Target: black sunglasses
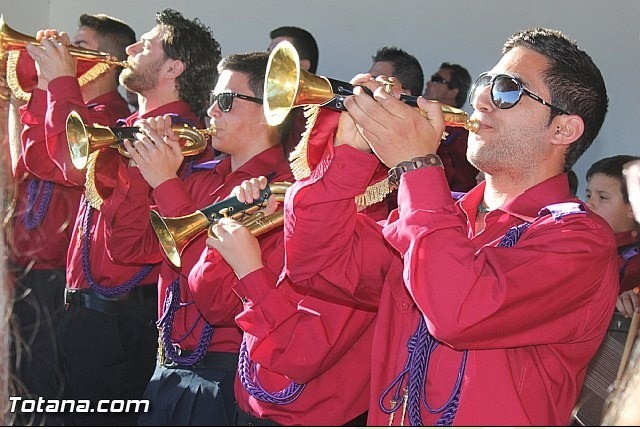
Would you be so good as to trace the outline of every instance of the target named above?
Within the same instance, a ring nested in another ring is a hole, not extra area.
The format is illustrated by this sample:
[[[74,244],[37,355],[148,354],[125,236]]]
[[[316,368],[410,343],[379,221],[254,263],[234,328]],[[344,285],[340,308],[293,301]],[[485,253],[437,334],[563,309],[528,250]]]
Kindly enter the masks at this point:
[[[447,84],[447,85],[451,82],[438,75],[434,74],[433,74],[430,79],[430,82],[434,83]]]
[[[491,85],[491,99],[494,106],[500,109],[508,109],[513,107],[520,101],[523,94],[524,94],[544,105],[563,114],[569,115],[569,113],[562,109],[553,105],[525,88],[523,84],[518,78],[505,74],[498,74],[494,75],[487,72],[480,75],[470,90],[469,99],[469,103],[473,105],[477,97],[477,92],[482,90],[487,86]]]
[[[228,112],[232,109],[233,103],[234,98],[238,98],[260,104],[264,103],[262,99],[237,93],[227,92],[216,94],[212,92],[210,94],[210,105],[213,105],[217,100],[219,109],[223,112]]]

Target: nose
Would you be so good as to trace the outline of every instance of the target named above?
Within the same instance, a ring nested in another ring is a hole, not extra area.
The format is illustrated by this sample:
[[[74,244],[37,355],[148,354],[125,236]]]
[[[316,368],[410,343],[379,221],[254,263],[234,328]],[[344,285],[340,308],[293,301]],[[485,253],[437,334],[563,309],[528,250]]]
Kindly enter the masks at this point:
[[[138,42],[136,42],[126,47],[125,51],[129,56],[133,56],[137,53],[139,52],[139,47],[141,46],[142,42],[140,41]]]
[[[220,117],[221,113],[221,111],[218,105],[218,101],[216,99],[207,110],[207,115],[211,118],[215,118]]]
[[[482,87],[477,87],[473,94],[474,98],[470,102],[471,106],[476,110],[483,111],[489,111],[495,108],[494,104],[491,100],[491,85],[485,85]]]
[[[585,202],[585,204],[589,209],[594,210],[595,210],[595,208],[593,202],[594,199],[593,196],[590,196]]]

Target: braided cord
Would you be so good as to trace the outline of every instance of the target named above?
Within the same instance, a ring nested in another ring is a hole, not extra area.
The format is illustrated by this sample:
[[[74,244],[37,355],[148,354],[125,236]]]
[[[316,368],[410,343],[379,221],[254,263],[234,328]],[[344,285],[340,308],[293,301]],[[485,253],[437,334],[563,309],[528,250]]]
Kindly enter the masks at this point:
[[[40,226],[48,210],[53,193],[54,187],[54,182],[37,179],[32,179],[28,181],[27,190],[27,205],[26,210],[21,220],[26,230],[32,230]],[[34,211],[39,198],[40,200],[37,209]]]
[[[113,287],[104,286],[97,283],[91,274],[90,263],[90,253],[91,233],[90,231],[93,209],[87,200],[82,222],[81,246],[82,254],[82,268],[85,279],[92,290],[106,296],[113,296],[129,292],[139,285],[144,278],[152,271],[154,265],[144,265],[132,278],[117,286]]]

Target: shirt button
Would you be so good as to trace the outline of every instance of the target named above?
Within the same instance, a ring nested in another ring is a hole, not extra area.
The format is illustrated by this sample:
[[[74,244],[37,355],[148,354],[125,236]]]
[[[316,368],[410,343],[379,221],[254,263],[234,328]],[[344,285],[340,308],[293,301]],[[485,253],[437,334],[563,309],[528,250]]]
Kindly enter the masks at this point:
[[[402,309],[406,311],[409,307],[409,304],[406,302],[405,301],[402,305]]]
[[[342,162],[338,162],[337,165],[337,167],[341,169],[344,168],[344,163]]]

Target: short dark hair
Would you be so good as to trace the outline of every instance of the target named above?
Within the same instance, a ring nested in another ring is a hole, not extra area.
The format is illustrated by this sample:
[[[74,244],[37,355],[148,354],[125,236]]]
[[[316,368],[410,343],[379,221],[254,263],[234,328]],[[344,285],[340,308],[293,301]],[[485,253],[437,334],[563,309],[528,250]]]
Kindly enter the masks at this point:
[[[565,158],[565,170],[570,169],[577,160],[594,141],[602,125],[607,112],[608,100],[605,84],[600,71],[588,54],[579,48],[575,42],[569,39],[559,31],[542,28],[535,28],[515,33],[504,43],[503,54],[518,46],[533,50],[546,57],[549,63],[543,77],[551,95],[551,103],[572,114],[578,115],[583,119],[585,128],[582,136],[568,147]],[[553,118],[561,113],[554,109],[550,109],[549,124]]]
[[[421,95],[424,85],[424,76],[423,71],[417,59],[402,49],[395,47],[383,47],[378,50],[372,58],[372,62],[389,62],[393,64],[394,71],[393,76],[399,80],[404,88],[410,90],[413,95]]]
[[[619,155],[615,156],[604,158],[591,165],[586,174],[586,180],[588,181],[595,174],[600,173],[610,177],[616,179],[620,182],[621,190],[624,202],[629,203],[629,198],[626,183],[623,176],[623,168],[626,163],[640,159],[640,157],[629,155]]]
[[[96,34],[96,38],[98,42],[98,49],[111,55],[122,61],[127,59],[126,47],[136,42],[136,38],[135,31],[128,25],[124,22],[116,18],[103,14],[82,14],[79,19],[79,27],[83,26],[92,29]],[[118,75],[122,68],[118,68]],[[117,82],[118,76],[115,77]]]
[[[275,29],[270,32],[270,38],[275,39],[279,37],[285,37],[289,39],[299,55],[300,59],[306,59],[310,61],[310,66],[309,71],[312,73],[316,73],[319,59],[319,50],[315,39],[310,32],[298,27],[288,26],[284,26]]]
[[[178,90],[180,99],[188,103],[193,111],[199,116],[203,116],[208,106],[210,92],[215,85],[218,76],[216,66],[221,56],[220,44],[214,38],[210,28],[206,26],[197,18],[191,20],[184,18],[181,13],[171,9],[166,9],[156,14],[156,23],[162,26],[163,30],[161,40],[165,55],[169,58],[182,61],[185,65],[185,70],[176,80],[176,86]]]
[[[451,70],[451,75],[447,87],[454,89],[458,89],[458,93],[455,100],[456,105],[454,107],[460,108],[465,104],[471,84],[471,77],[467,69],[458,64],[451,64],[447,62],[443,62],[440,66],[440,69]]]

